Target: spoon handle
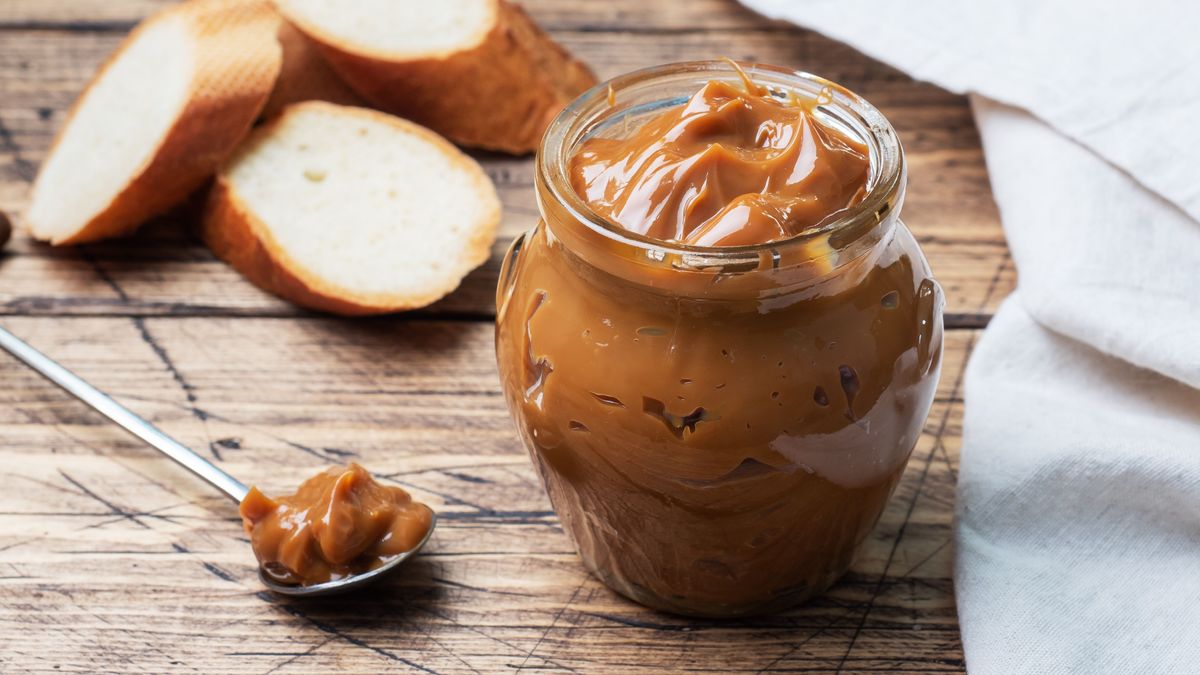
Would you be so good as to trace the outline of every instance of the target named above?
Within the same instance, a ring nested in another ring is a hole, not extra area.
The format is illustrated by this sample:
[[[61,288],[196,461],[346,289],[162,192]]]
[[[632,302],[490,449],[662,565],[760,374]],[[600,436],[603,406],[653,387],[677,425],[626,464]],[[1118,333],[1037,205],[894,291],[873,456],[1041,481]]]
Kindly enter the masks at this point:
[[[67,391],[129,432],[165,454],[239,503],[248,492],[247,486],[184,446],[37,350],[0,327],[0,346],[52,382]]]

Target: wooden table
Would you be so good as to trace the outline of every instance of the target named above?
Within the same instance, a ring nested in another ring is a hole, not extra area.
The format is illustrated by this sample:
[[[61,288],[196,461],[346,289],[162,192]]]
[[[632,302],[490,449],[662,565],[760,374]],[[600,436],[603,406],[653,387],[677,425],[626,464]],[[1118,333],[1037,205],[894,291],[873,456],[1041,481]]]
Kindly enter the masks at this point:
[[[382,671],[462,672],[520,670],[617,671],[959,671],[964,668],[953,597],[951,526],[960,438],[962,369],[980,330],[1015,282],[966,99],[918,82],[821,36],[763,20],[727,0],[524,0],[532,14],[605,77],[651,64],[724,55],[802,68],[837,80],[873,100],[895,124],[908,152],[912,180],[904,217],[921,241],[948,296],[946,359],[939,395],[903,481],[852,571],[826,595],[787,614],[734,622],[694,621],[650,612],[613,594],[583,571],[517,439],[500,395],[492,350],[493,293],[499,258],[509,240],[536,220],[530,158],[481,157],[502,195],[506,214],[493,257],[450,298],[425,311],[380,320],[340,320],[300,311],[248,285],[198,243],[188,209],[160,220],[131,239],[72,249],[51,249],[18,236],[0,257],[0,322],[236,475],[272,491],[286,490],[323,465],[360,460],[440,510],[442,522],[428,549],[402,576],[364,595],[325,603],[284,601],[264,593],[233,505],[7,357],[0,358],[0,645],[0,671]],[[31,179],[66,109],[92,71],[138,19],[164,4],[163,0],[3,0],[0,4],[0,209],[21,212]]]

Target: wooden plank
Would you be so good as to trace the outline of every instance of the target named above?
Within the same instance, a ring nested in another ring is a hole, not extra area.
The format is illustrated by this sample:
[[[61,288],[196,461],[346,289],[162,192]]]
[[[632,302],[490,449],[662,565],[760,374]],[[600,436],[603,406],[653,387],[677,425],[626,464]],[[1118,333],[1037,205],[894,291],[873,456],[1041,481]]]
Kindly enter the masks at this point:
[[[520,0],[518,4],[522,5],[545,27],[552,30],[656,30],[691,31],[754,27],[762,28],[766,21],[734,2],[726,0],[689,0],[685,3],[647,2],[640,0]],[[0,5],[0,29],[37,27],[89,31],[123,31],[157,9],[173,4],[173,0],[5,0]]]
[[[556,35],[607,76],[660,62],[726,54],[811,69],[843,82],[877,102],[896,125],[908,152],[911,183],[904,216],[922,243],[947,294],[950,326],[981,326],[1015,284],[991,195],[978,138],[965,99],[916,82],[841,45],[807,31],[783,29],[771,31],[733,30],[716,33],[663,33],[560,32]],[[55,250],[20,240],[0,262],[0,313],[294,316],[300,311],[251,287],[207,252],[186,229],[194,210],[184,210],[131,239],[77,250]],[[95,66],[119,40],[118,35],[56,31],[0,31],[0,208],[17,214],[27,202],[28,182],[45,153],[64,111]],[[461,290],[428,312],[490,317],[500,257],[510,239],[537,220],[530,159],[480,154],[480,159],[498,186],[505,209],[501,235],[490,261],[467,279]]]
[[[126,31],[134,24],[155,11],[173,4],[173,0],[5,0],[0,6],[0,30],[9,29],[47,28],[82,31]]]
[[[945,368],[935,407],[899,488],[849,575],[824,597],[783,615],[731,622],[693,621],[651,612],[619,598],[583,572],[552,512],[505,411],[491,352],[491,326],[482,322],[344,321],[326,319],[9,317],[5,325],[194,448],[208,451],[224,468],[269,490],[284,490],[325,464],[357,459],[410,490],[444,515],[428,552],[377,591],[332,603],[286,601],[262,593],[233,505],[8,358],[0,360],[0,461],[9,469],[0,502],[0,634],[0,669],[154,670],[367,671],[409,667],[446,673],[529,668],[589,671],[895,670],[902,672],[962,671],[951,579],[952,500],[960,439],[962,369],[977,334],[966,330],[948,334]]]

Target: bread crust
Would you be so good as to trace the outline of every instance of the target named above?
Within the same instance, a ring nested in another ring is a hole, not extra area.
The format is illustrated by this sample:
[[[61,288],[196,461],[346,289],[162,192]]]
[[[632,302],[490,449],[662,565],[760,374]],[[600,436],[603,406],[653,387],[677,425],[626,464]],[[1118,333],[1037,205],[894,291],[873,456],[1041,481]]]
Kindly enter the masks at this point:
[[[279,20],[268,0],[189,0],[159,12],[141,23],[103,64],[73,106],[49,153],[54,153],[88,92],[139,36],[165,20],[183,19],[195,39],[195,64],[188,96],[171,126],[147,162],[141,166],[108,205],[73,233],[56,237],[42,231],[36,221],[28,223],[34,237],[59,245],[79,244],[127,234],[152,217],[180,203],[204,183],[247,134],[265,104],[280,71],[281,51],[275,36]],[[39,180],[34,181],[34,200],[38,198]]]
[[[279,16],[277,37],[282,49],[282,61],[281,70],[272,92],[261,114],[262,118],[275,117],[289,104],[310,100],[318,100],[345,105],[364,106],[366,102],[339,77],[325,61],[314,44],[288,21]]]
[[[521,8],[503,0],[495,0],[494,25],[475,45],[447,54],[404,56],[378,53],[335,37],[296,12],[289,12],[287,0],[276,0],[285,17],[317,44],[327,61],[345,82],[376,107],[420,123],[463,145],[521,155],[535,151],[549,122],[570,102],[597,82],[591,70],[542,31]]]
[[[500,204],[493,185],[479,165],[437,134],[416,124],[379,111],[318,101],[310,101],[289,105],[280,115],[254,131],[246,146],[251,148],[260,137],[270,134],[286,121],[288,115],[307,108],[320,107],[351,115],[358,115],[381,121],[430,141],[455,162],[476,176],[478,187],[474,197],[488,202],[485,216],[471,231],[470,238],[462,242],[462,255],[457,266],[448,266],[444,283],[425,289],[424,293],[405,295],[397,294],[363,293],[341,287],[317,276],[301,265],[281,246],[268,227],[243,201],[229,176],[229,170],[239,157],[233,156],[217,175],[204,210],[201,227],[203,239],[215,255],[229,264],[256,286],[303,307],[345,316],[360,316],[393,313],[427,306],[452,292],[469,272],[489,259],[500,219]]]

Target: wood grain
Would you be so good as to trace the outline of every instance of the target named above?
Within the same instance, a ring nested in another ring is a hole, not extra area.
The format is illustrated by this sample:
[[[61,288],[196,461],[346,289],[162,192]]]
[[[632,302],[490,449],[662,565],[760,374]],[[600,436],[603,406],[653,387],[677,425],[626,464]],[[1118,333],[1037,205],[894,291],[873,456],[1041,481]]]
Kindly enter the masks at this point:
[[[19,236],[0,257],[0,322],[230,471],[271,491],[287,490],[322,465],[357,460],[436,507],[443,516],[428,552],[376,591],[326,604],[285,601],[263,593],[233,505],[8,358],[0,357],[0,458],[8,476],[0,501],[0,671],[301,672],[504,672],[527,669],[590,672],[713,671],[961,672],[964,667],[953,598],[951,526],[962,418],[961,375],[979,331],[1015,282],[966,99],[918,82],[817,34],[763,20],[731,1],[524,0],[532,14],[604,77],[662,62],[726,55],[802,68],[839,81],[874,101],[896,125],[908,155],[911,187],[903,216],[918,237],[948,295],[946,362],[934,409],[900,486],[850,573],[822,598],[782,615],[732,622],[696,621],[650,612],[620,598],[584,573],[542,490],[504,410],[492,353],[493,290],[501,254],[509,239],[537,220],[530,159],[479,155],[502,197],[506,213],[493,257],[452,296],[423,312],[377,320],[342,321],[305,313],[253,288],[208,253],[194,235],[195,207],[186,205],[129,239],[77,249],[51,249]],[[92,71],[135,22],[171,0],[5,0],[0,3],[0,209],[18,213],[28,201],[28,186],[65,111]]]
[[[521,0],[521,4],[535,16],[543,27],[553,31],[572,29],[579,30],[632,32],[655,31],[694,31],[735,28],[762,28],[770,24],[752,12],[725,0],[690,0],[686,3],[648,2],[637,0],[608,0],[601,2],[582,0]],[[6,0],[0,7],[0,28],[36,27],[82,30],[125,32],[136,22],[155,10],[174,4],[174,0]]]
[[[514,668],[661,670],[897,669],[923,672],[961,668],[949,567],[951,514],[961,413],[958,379],[976,331],[949,333],[945,373],[934,410],[901,485],[849,575],[823,598],[787,614],[737,622],[691,621],[647,611],[614,595],[583,572],[510,425],[491,357],[491,327],[485,323],[388,320],[365,323],[322,319],[12,317],[6,325],[190,446],[205,449],[225,469],[271,491],[285,490],[325,464],[357,460],[436,507],[443,518],[428,552],[383,590],[327,605],[280,600],[262,593],[234,505],[9,359],[0,360],[0,462],[9,467],[0,505],[0,631],[5,671],[56,665],[86,670],[174,670],[185,664],[208,672],[234,670],[363,671],[410,662],[438,672],[494,671]],[[35,650],[16,646],[32,622],[39,637]]]

